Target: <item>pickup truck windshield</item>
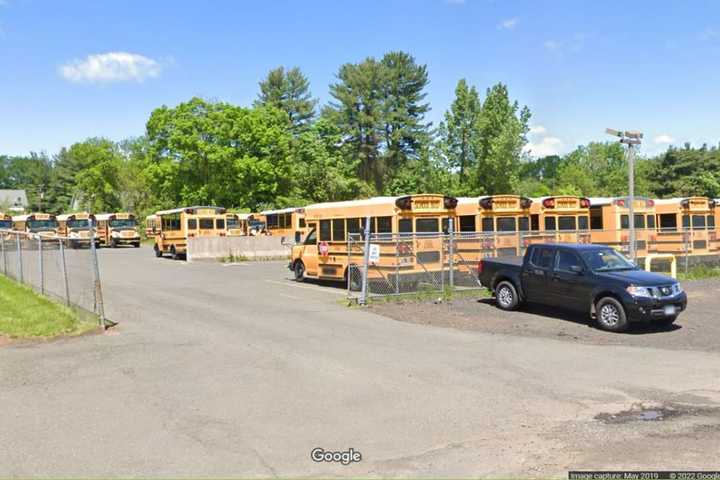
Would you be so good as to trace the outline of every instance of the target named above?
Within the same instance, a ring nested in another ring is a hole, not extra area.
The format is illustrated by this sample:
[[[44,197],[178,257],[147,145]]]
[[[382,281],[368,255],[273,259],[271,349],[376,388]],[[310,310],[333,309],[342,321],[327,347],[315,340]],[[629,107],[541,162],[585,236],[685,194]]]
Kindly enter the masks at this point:
[[[582,255],[585,261],[594,272],[620,271],[623,270],[633,270],[637,268],[629,261],[618,252],[611,248],[583,252]]]

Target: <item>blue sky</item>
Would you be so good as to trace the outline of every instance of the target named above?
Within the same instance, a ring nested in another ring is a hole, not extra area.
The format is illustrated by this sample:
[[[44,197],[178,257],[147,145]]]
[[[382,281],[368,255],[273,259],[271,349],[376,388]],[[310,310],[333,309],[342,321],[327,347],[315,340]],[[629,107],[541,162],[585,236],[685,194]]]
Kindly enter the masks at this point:
[[[463,77],[482,91],[499,80],[509,85],[511,95],[533,111],[531,144],[534,154],[562,153],[590,140],[605,140],[604,127],[645,131],[644,153],[662,151],[668,143],[718,143],[720,119],[720,1],[675,2],[641,1],[634,2],[445,0],[325,1],[148,1],[0,0],[0,154],[19,154],[44,150],[51,154],[64,146],[91,136],[105,136],[116,140],[142,134],[150,111],[163,104],[174,105],[195,95],[248,106],[257,94],[257,84],[269,69],[279,65],[298,66],[309,76],[314,96],[328,102],[328,87],[341,64],[399,49],[410,52],[429,69],[428,99],[432,108],[429,118],[436,125],[451,102],[456,81]]]

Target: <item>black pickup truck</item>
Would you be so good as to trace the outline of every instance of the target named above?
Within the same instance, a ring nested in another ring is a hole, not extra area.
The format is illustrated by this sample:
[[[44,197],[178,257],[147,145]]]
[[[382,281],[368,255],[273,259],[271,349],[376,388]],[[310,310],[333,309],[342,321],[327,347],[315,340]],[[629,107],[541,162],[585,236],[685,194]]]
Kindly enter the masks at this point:
[[[618,332],[626,330],[631,321],[649,321],[670,325],[687,306],[687,297],[677,281],[667,276],[642,270],[612,248],[602,245],[570,244],[535,244],[529,246],[524,257],[507,257],[483,259],[479,262],[478,271],[480,283],[494,294],[498,307],[504,310],[513,310],[523,302],[528,302],[556,306],[588,313],[594,318],[602,329]]]

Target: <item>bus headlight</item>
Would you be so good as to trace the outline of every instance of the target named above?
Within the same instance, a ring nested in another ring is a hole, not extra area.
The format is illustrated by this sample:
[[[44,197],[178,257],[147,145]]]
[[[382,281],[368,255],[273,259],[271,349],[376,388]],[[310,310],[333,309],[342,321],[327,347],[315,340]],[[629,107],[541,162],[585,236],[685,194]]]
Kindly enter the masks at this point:
[[[631,296],[641,298],[639,297],[646,298],[652,298],[653,296],[651,291],[649,288],[640,286],[631,285],[625,289]]]

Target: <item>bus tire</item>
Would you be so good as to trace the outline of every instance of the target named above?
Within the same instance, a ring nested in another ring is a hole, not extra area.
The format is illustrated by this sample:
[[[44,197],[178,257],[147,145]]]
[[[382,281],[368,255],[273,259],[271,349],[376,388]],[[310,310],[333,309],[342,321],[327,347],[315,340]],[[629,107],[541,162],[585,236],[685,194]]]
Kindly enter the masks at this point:
[[[174,260],[179,260],[180,257],[176,250],[174,245],[170,247],[171,258]]]
[[[110,248],[117,248],[117,240],[115,238],[111,238],[110,243]]]
[[[162,257],[163,254],[157,244],[154,244],[154,252],[156,257],[158,258]]]
[[[517,291],[513,284],[508,281],[502,281],[495,287],[496,303],[500,309],[507,311],[511,311],[516,309],[519,303]]]
[[[351,265],[346,269],[344,277],[345,277],[345,284],[349,287],[351,291],[360,291],[362,288],[362,276],[356,265]]]
[[[621,303],[615,298],[608,296],[600,299],[596,305],[596,319],[600,328],[607,331],[616,332],[622,332],[628,329],[628,323],[625,310]]]
[[[137,242],[133,243],[134,248],[139,248],[140,246],[140,242]]]
[[[294,278],[296,282],[297,281],[301,282],[304,280],[305,272],[305,267],[303,262],[299,260],[295,262],[293,270],[294,274]]]

